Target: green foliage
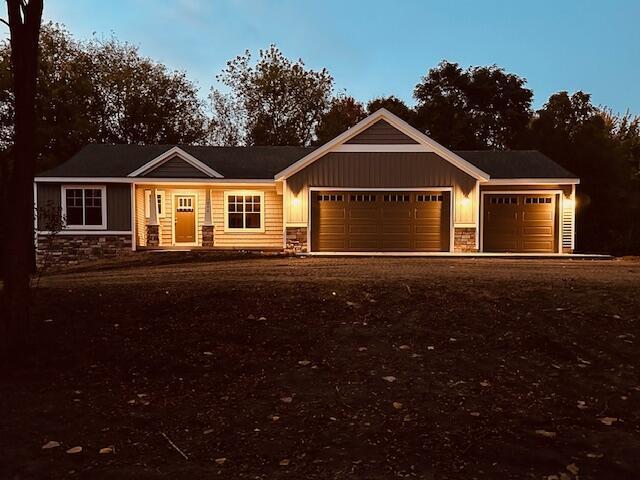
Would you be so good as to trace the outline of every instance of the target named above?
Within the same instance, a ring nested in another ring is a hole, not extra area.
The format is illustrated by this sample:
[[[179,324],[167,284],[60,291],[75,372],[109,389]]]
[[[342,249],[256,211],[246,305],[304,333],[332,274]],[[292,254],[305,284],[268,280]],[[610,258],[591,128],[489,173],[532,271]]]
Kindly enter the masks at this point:
[[[407,106],[405,102],[395,96],[392,95],[387,97],[378,97],[368,102],[367,107],[368,114],[371,114],[380,109],[383,108],[387,110],[405,121],[413,125],[415,122],[415,111]]]
[[[181,72],[171,72],[163,65],[141,56],[135,46],[115,40],[80,42],[74,41],[68,32],[58,25],[50,23],[42,26],[36,106],[38,121],[35,140],[39,154],[38,170],[49,168],[65,160],[82,146],[91,142],[128,143],[191,143],[205,139],[207,119],[197,96],[196,86]],[[7,148],[13,142],[13,119],[9,46],[7,41],[0,46],[0,148]]]
[[[228,104],[239,104],[242,108],[241,118],[236,128],[238,132],[244,132],[245,142],[250,145],[309,145],[313,140],[316,127],[330,103],[333,84],[333,79],[326,69],[316,71],[306,68],[302,60],[292,61],[286,58],[276,46],[271,45],[267,50],[260,50],[258,59],[254,66],[250,51],[228,62],[224,71],[217,78],[231,91]],[[224,117],[224,113],[217,112],[214,104],[214,115]]]
[[[458,64],[443,61],[435,68],[431,69],[415,88],[414,96],[417,101],[416,114],[416,125],[442,144],[454,149],[475,149],[492,148],[497,149],[516,148],[522,143],[531,115],[532,91],[525,87],[526,80],[513,74],[509,74],[497,66],[481,67],[472,67],[463,71]]]
[[[331,101],[329,109],[322,116],[316,131],[316,144],[321,145],[331,140],[353,126],[365,117],[366,115],[363,105],[352,97],[344,95],[335,98]]]
[[[621,254],[640,251],[640,186],[637,171],[640,155],[639,119],[627,115],[620,117],[592,105],[589,94],[579,91],[570,96],[566,91],[552,95],[530,124],[530,147],[540,150],[576,174],[582,180],[579,188],[577,225],[579,250]]]

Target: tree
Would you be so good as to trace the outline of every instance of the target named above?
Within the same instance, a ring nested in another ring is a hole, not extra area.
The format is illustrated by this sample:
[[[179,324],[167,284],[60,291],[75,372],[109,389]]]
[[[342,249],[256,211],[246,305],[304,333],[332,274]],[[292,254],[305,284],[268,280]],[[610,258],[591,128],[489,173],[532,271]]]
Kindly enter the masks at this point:
[[[333,84],[333,79],[325,69],[317,71],[306,69],[301,59],[293,62],[286,58],[276,46],[272,45],[266,50],[260,50],[257,62],[252,66],[252,57],[249,51],[228,62],[226,67],[217,79],[230,89],[230,100],[243,106],[242,120],[238,126],[239,130],[245,128],[246,143],[250,145],[309,145],[314,137],[315,129],[330,101]]]
[[[0,332],[0,346],[9,359],[9,353],[18,353],[26,340],[26,334],[30,320],[30,309],[29,286],[32,263],[33,225],[33,182],[36,160],[36,149],[32,140],[35,133],[35,106],[38,57],[38,44],[43,7],[43,0],[7,0],[8,22],[3,20],[10,30],[12,84],[14,104],[14,114],[15,124],[11,166],[3,172],[8,175],[8,196],[11,200],[11,208],[5,208],[4,216],[9,227],[5,245],[6,251],[5,260],[7,268],[4,274],[2,330]]]
[[[443,61],[435,68],[431,69],[415,88],[414,96],[417,101],[417,115],[416,124],[436,140],[453,149],[480,149],[484,148],[499,149],[517,148],[524,142],[528,124],[531,118],[531,104],[533,92],[525,87],[526,80],[495,66],[483,67],[472,67],[463,71],[457,63]]]
[[[209,96],[212,115],[208,127],[208,132],[207,143],[211,145],[224,146],[240,146],[246,144],[246,131],[245,118],[241,102],[236,98],[228,94],[224,94],[217,90],[211,89]]]
[[[60,25],[49,23],[42,26],[40,38],[40,54],[36,103],[37,116],[35,141],[38,154],[37,170],[47,169],[67,159],[85,144],[93,142],[126,143],[193,143],[205,140],[207,120],[195,85],[180,72],[170,72],[162,65],[141,56],[135,47],[117,40],[78,42]],[[10,46],[6,43],[0,46],[0,150],[13,143],[13,94],[11,90]]]
[[[538,112],[531,125],[531,146],[545,153],[581,178],[579,189],[577,226],[578,232],[578,250],[619,254],[640,251],[640,191],[634,169],[640,158],[638,147],[640,140],[638,133],[638,119],[616,116],[592,105],[590,95],[579,91],[572,95],[562,92],[554,94]]]
[[[316,130],[316,144],[321,145],[331,140],[353,126],[365,117],[366,113],[362,104],[350,96],[344,95],[334,98],[331,102],[329,108],[322,116]]]
[[[384,108],[410,124],[413,125],[415,121],[415,111],[407,106],[405,102],[392,95],[387,97],[379,97],[372,100],[367,104],[367,110],[370,115],[381,108]]]

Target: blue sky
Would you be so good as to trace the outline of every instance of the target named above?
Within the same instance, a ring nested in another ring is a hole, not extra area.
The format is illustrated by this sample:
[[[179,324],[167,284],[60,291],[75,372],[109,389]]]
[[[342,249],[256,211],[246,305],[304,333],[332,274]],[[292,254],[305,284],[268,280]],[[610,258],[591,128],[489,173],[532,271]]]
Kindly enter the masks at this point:
[[[592,94],[594,103],[608,106],[619,112],[640,113],[640,0],[539,0],[531,1],[507,0],[398,0],[392,1],[314,0],[45,0],[45,19],[63,23],[78,38],[114,35],[139,46],[142,53],[176,69],[185,70],[190,78],[196,80],[204,97],[226,61],[248,49],[255,51],[275,42],[289,58],[301,58],[312,68],[326,67],[334,77],[336,87],[364,101],[376,96],[394,94],[412,103],[412,88],[426,71],[444,58],[464,66],[496,64],[527,79],[535,94],[535,107],[541,106],[551,93],[561,90],[575,91],[581,89]]]

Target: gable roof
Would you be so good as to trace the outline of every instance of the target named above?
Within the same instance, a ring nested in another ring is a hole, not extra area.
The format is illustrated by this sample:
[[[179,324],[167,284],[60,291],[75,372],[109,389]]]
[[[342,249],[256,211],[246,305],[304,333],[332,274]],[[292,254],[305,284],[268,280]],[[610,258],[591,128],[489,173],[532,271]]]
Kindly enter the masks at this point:
[[[411,138],[424,147],[426,151],[432,151],[473,177],[481,181],[486,181],[490,178],[488,174],[430,138],[384,108],[381,108],[332,140],[321,146],[306,156],[275,175],[275,180],[284,180],[304,168],[336,147],[345,143],[380,120],[384,120],[404,134]]]
[[[457,154],[489,174],[492,179],[526,178],[535,179],[541,178],[552,179],[577,179],[576,175],[564,168],[542,153],[535,150],[510,150],[506,151],[478,150],[471,151],[456,151]]]
[[[198,171],[206,176],[217,178],[221,178],[224,176],[214,170],[207,165],[177,146],[174,146],[156,157],[134,171],[130,172],[127,176],[134,177],[142,175],[147,175],[168,162],[176,158],[176,157],[185,162]]]

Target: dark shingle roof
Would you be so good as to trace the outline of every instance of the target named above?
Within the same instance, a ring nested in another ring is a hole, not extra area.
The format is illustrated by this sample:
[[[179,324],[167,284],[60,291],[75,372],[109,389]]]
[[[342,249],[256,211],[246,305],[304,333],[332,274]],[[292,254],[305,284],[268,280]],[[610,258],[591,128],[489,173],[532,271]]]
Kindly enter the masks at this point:
[[[220,147],[177,145],[182,149],[225,177],[232,179],[272,179],[275,175],[311,152],[315,148],[283,146],[241,147]],[[92,144],[86,146],[66,162],[38,175],[52,177],[124,177],[176,145],[130,145]],[[574,174],[568,171],[540,152],[532,150],[512,151],[456,151],[457,154],[494,178],[577,178]]]
[[[506,151],[477,150],[473,151],[456,151],[455,153],[481,170],[489,174],[492,179],[511,178],[578,178],[574,174],[564,168],[539,151],[533,150],[510,150]]]
[[[315,149],[312,148],[284,146],[242,147],[221,147],[177,145],[182,149],[225,177],[233,179],[271,179],[279,172]],[[66,162],[40,174],[39,176],[58,177],[124,177],[176,145],[135,145],[91,144],[83,148]]]

